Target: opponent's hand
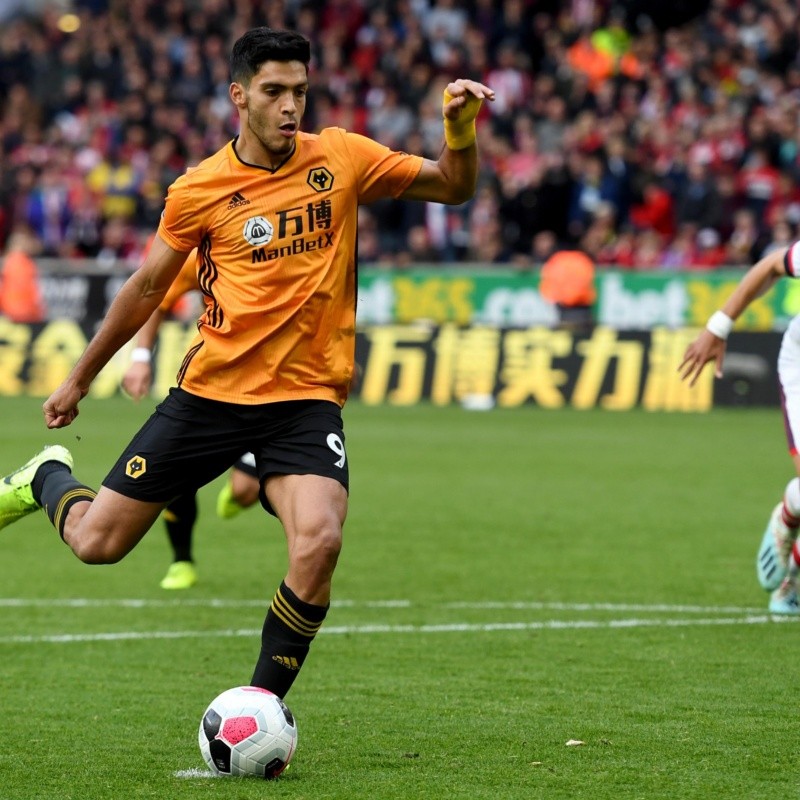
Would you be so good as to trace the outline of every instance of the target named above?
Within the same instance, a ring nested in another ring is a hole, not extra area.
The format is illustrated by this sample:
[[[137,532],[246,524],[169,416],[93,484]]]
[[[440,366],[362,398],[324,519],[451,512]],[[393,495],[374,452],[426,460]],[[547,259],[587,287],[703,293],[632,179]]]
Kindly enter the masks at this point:
[[[707,330],[703,330],[695,341],[688,346],[678,369],[682,380],[689,380],[689,385],[693,387],[705,365],[712,360],[715,364],[715,378],[723,378],[723,365],[727,341],[719,338]]]
[[[46,426],[51,429],[65,427],[72,423],[79,413],[78,404],[85,394],[71,383],[65,382],[46,400],[43,406],[43,410]]]
[[[135,362],[131,363],[122,379],[121,384],[123,391],[127,393],[133,400],[138,401],[149,394],[152,384],[152,368],[150,363],[144,362]]]
[[[492,101],[495,99],[495,92],[484,84],[468,79],[458,79],[447,85],[444,95],[443,112],[445,119],[464,124],[474,121],[484,99]]]

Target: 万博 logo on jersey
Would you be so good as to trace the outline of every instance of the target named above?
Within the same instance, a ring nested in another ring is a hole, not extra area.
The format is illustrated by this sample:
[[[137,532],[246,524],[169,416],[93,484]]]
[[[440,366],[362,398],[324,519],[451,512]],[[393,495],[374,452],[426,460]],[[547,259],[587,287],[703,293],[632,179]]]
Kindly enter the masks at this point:
[[[248,243],[253,246],[258,246],[267,244],[272,240],[274,232],[273,225],[264,216],[255,216],[248,219],[245,224],[243,230],[243,236]]]

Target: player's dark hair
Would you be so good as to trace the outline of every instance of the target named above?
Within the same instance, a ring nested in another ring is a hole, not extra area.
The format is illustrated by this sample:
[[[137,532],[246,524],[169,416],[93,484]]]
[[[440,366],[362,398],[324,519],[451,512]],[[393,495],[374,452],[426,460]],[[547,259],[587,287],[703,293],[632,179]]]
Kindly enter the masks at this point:
[[[230,60],[231,79],[246,86],[264,62],[271,60],[284,62],[291,61],[300,61],[308,68],[311,56],[309,40],[301,34],[286,30],[277,30],[266,27],[250,29],[233,44]]]

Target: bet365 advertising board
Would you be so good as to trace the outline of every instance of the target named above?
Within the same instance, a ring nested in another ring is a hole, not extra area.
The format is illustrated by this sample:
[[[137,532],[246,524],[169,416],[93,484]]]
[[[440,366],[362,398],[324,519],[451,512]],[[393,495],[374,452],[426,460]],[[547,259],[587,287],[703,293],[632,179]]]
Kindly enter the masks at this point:
[[[366,403],[402,405],[466,403],[475,398],[489,399],[493,407],[525,406],[624,409],[640,407],[656,411],[703,411],[720,404],[776,405],[779,401],[774,367],[782,329],[800,308],[800,282],[784,281],[750,307],[730,339],[725,379],[714,381],[709,368],[693,390],[680,381],[676,367],[687,344],[737,283],[742,272],[686,273],[633,273],[598,269],[594,327],[584,330],[559,329],[556,309],[539,295],[536,272],[493,269],[362,270],[359,275],[357,358],[364,374],[352,393]],[[123,279],[118,276],[61,274],[54,271],[41,279],[51,319],[34,325],[16,324],[0,317],[0,394],[47,396],[67,374],[101,320]],[[154,395],[163,395],[174,382],[174,376],[197,327],[189,320],[170,320],[163,324],[154,360],[156,376]],[[92,390],[95,397],[116,394],[130,353],[127,347],[101,373]]]

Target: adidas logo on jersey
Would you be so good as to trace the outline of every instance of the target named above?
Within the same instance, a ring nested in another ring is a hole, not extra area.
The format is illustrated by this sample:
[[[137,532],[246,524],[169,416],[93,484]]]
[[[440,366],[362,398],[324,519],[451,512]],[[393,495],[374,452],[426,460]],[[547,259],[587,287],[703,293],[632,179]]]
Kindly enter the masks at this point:
[[[227,207],[228,210],[250,204],[250,201],[245,198],[240,192],[236,192],[232,197]]]

